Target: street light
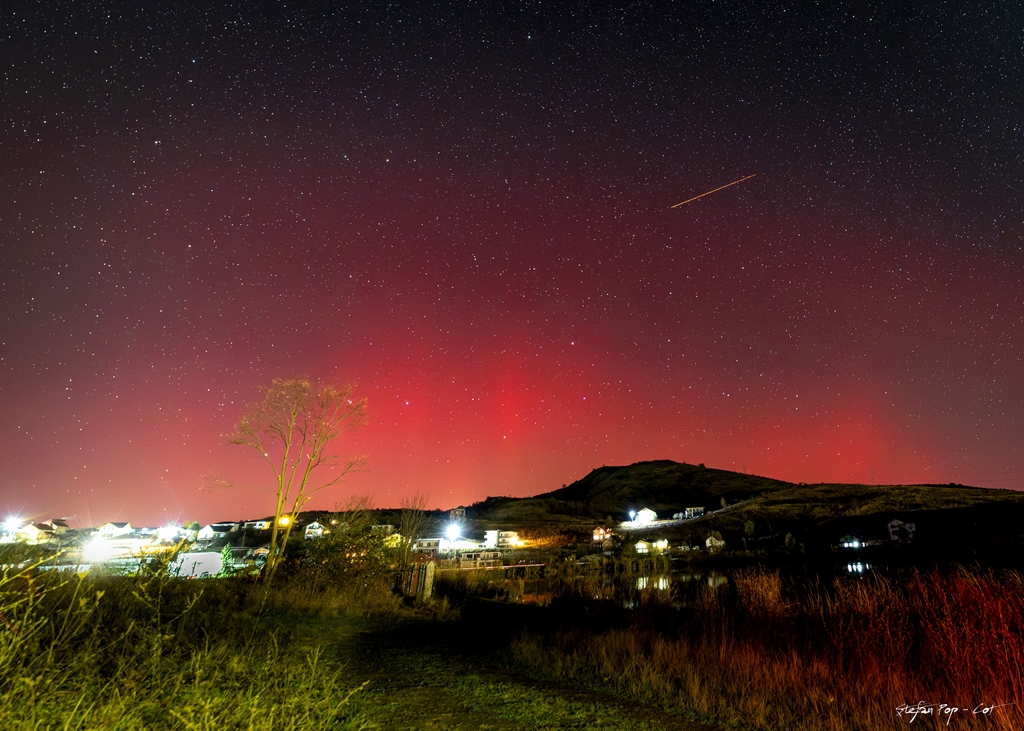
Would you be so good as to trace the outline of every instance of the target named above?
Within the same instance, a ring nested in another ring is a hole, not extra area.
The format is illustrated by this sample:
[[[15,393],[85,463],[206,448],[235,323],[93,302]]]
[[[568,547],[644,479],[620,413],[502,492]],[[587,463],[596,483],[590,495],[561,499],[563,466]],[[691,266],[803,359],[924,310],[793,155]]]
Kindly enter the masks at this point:
[[[452,523],[447,526],[446,531],[446,537],[451,541],[458,540],[461,536],[461,526],[455,523]]]

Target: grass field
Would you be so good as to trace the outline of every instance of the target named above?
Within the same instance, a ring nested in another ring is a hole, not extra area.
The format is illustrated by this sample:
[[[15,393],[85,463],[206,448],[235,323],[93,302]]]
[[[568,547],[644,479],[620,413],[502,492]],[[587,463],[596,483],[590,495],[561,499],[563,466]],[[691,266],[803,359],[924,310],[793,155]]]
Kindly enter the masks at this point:
[[[437,730],[586,729],[597,727],[633,731],[705,728],[681,716],[634,709],[615,698],[517,674],[495,662],[509,637],[486,624],[466,625],[443,601],[430,608],[406,607],[380,583],[351,582],[344,590],[326,587],[311,593],[302,582],[285,583],[264,593],[248,579],[178,580],[160,574],[120,577],[62,575],[23,571],[0,579],[0,723],[6,729],[136,729],[206,731],[275,731],[391,729]]]
[[[470,571],[441,582],[442,598],[430,606],[409,606],[389,591],[381,576],[363,573],[326,584],[290,578],[268,590],[247,579],[178,580],[157,571],[128,577],[78,576],[25,570],[0,577],[0,723],[8,729],[244,729],[256,731],[319,729],[614,729],[644,731],[736,728],[807,731],[885,731],[905,728],[1024,729],[1024,583],[1019,574],[973,571],[914,573],[899,581],[882,577],[811,585],[760,570],[736,574],[727,586],[681,597],[674,590],[642,589],[631,594],[629,611],[602,579],[558,574],[552,584],[559,595],[548,608],[472,598],[475,592],[503,597]]]
[[[343,663],[315,647],[301,648],[291,642],[291,632],[273,621],[248,599],[248,585],[235,581],[192,582],[159,576],[105,577],[46,574],[23,571],[0,580],[0,698],[0,726],[9,729],[245,729],[255,731],[314,729],[371,729],[362,707],[361,689],[342,676]]]

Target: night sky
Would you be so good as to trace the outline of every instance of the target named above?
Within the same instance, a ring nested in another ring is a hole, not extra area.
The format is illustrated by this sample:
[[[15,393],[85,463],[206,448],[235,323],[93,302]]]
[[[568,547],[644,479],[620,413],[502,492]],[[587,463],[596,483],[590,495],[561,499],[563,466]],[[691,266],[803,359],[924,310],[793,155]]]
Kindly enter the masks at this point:
[[[369,456],[369,468],[310,504],[325,509],[362,494],[389,508],[417,490],[445,508],[498,495],[524,496],[555,489],[603,465],[667,458],[797,481],[928,482],[1024,489],[1024,11],[1017,3],[635,3],[612,9],[569,3],[217,3],[205,10],[169,2],[5,2],[0,10],[0,405],[0,512],[38,518],[72,516],[72,525],[251,518],[273,513],[267,464],[225,439],[249,402],[276,376],[352,385],[369,400],[370,422],[338,448]],[[749,175],[756,176],[675,209],[679,202]]]

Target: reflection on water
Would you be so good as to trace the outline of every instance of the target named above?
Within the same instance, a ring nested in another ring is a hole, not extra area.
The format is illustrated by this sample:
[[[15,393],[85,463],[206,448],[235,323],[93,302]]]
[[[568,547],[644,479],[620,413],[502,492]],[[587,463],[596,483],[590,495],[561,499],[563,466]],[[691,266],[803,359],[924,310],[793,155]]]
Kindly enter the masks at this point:
[[[655,588],[660,591],[666,590],[671,588],[672,582],[671,578],[665,575],[656,577],[652,584],[651,577],[645,576],[637,577],[636,582],[637,589],[642,590],[649,588],[647,587]]]
[[[700,570],[689,566],[680,571],[671,570],[671,564],[656,565],[621,562],[608,562],[602,565],[576,567],[571,571],[551,572],[532,578],[516,580],[517,590],[506,593],[508,600],[531,604],[548,604],[558,596],[575,596],[595,600],[611,601],[627,608],[636,608],[648,598],[657,597],[659,601],[669,600],[675,608],[684,608],[702,600],[706,591],[726,590],[736,579],[747,575],[751,569]],[[845,577],[865,581],[878,574],[889,574],[901,579],[909,569],[888,567],[860,561],[838,563],[832,571],[810,572],[792,571],[788,574],[782,572],[784,581],[793,581],[811,586],[821,582],[826,586]]]
[[[671,592],[675,606],[684,606],[706,588],[716,590],[729,584],[729,574],[715,570],[701,571],[674,571],[656,574],[638,574],[628,571],[607,574],[596,571],[589,571],[568,580],[564,577],[518,579],[516,589],[507,593],[509,600],[525,604],[547,605],[558,595],[568,593],[596,600],[613,600],[629,608],[636,607],[645,592]]]
[[[716,570],[710,570],[707,572],[673,572],[672,577],[672,582],[683,584],[706,584],[714,590],[728,583],[728,576]]]

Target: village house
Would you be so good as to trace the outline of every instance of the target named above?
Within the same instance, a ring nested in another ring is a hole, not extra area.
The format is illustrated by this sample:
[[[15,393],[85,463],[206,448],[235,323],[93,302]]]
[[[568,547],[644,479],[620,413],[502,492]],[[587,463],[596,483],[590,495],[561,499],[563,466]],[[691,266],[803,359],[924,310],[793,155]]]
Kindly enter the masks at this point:
[[[648,541],[642,540],[637,542],[635,546],[636,553],[642,555],[658,553],[662,553],[668,549],[668,539],[659,539],[657,540]]]
[[[486,530],[483,547],[488,549],[509,550],[519,547],[521,542],[516,531]]]
[[[415,542],[413,549],[417,552],[429,555],[435,555],[439,553],[440,549],[441,538],[421,538]]]
[[[705,545],[708,552],[713,554],[723,550],[726,544],[725,540],[717,533],[709,536],[706,540]]]
[[[131,524],[127,522],[108,522],[96,529],[96,534],[104,538],[113,538],[130,534],[133,530]]]
[[[863,543],[859,537],[853,534],[848,534],[840,538],[839,544],[841,548],[846,549],[857,550],[863,547]]]
[[[303,531],[306,541],[311,541],[314,539],[322,539],[326,533],[332,532],[321,523],[317,523],[315,520],[307,525],[306,524],[306,529]]]
[[[884,541],[877,539],[867,539],[863,537],[860,531],[854,531],[853,533],[845,535],[839,540],[839,544],[840,548],[848,550],[860,550],[866,548],[879,546],[883,545]]]
[[[651,524],[657,520],[657,513],[649,508],[643,508],[636,512],[633,516],[632,522],[639,525]]]
[[[322,537],[329,531],[320,523],[315,521],[305,525],[304,536],[305,540],[311,540]]]
[[[52,527],[55,534],[59,536],[67,533],[70,529],[69,525],[62,519],[50,519],[52,520],[43,521],[43,523]]]
[[[21,542],[36,545],[44,544],[49,542],[55,538],[55,533],[52,526],[42,523],[29,523],[22,527],[18,532],[18,537]]]
[[[913,523],[903,521],[899,519],[894,519],[887,524],[890,540],[894,542],[907,543],[912,542],[917,526]]]
[[[217,538],[227,538],[228,534],[236,529],[236,524],[232,522],[222,522],[207,525],[200,529],[197,534],[197,541],[211,541]]]
[[[495,567],[499,567],[503,565],[502,553],[499,551],[480,551],[476,552],[468,552],[460,554],[457,559],[458,568],[465,569]]]

